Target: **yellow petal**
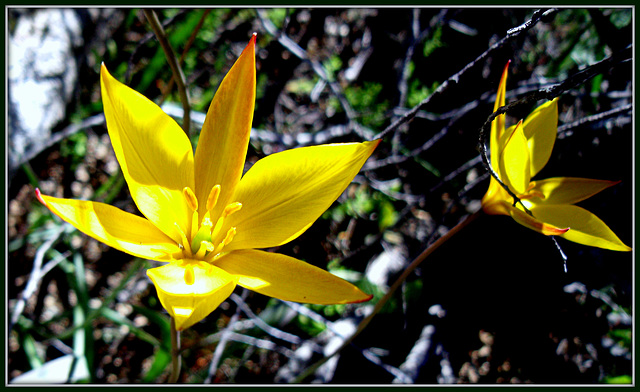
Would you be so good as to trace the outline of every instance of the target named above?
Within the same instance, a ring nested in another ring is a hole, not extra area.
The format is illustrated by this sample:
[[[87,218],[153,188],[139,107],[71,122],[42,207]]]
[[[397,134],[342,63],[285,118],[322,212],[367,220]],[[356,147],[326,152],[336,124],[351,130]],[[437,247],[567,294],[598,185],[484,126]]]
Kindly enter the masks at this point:
[[[528,146],[530,154],[530,177],[535,176],[547,163],[551,154],[557,135],[558,111],[556,98],[537,107],[525,120],[523,126],[524,134],[528,142]]]
[[[574,204],[586,199],[598,193],[603,190],[620,182],[621,181],[611,181],[582,178],[568,177],[556,177],[533,182],[534,186],[532,190],[541,192],[545,197],[540,203],[545,205],[558,204]]]
[[[141,217],[131,214],[109,205],[97,202],[57,198],[43,195],[37,189],[36,191],[39,201],[61,218],[71,224],[85,234],[114,248],[138,257],[162,261],[167,261],[171,259],[171,255],[180,252],[178,245],[149,221]]]
[[[561,235],[569,230],[569,226],[555,225],[537,216],[535,212],[533,217],[518,207],[507,206],[509,213],[516,222],[528,228],[545,235]]]
[[[237,227],[237,231],[233,241],[224,250],[260,248],[265,248],[282,245],[294,239],[307,229],[343,193],[380,141],[374,142],[334,144],[299,148],[273,154],[258,161],[242,178],[233,199],[242,204],[243,208],[225,220],[226,227]],[[220,233],[226,233],[226,228]]]
[[[153,282],[162,305],[175,321],[177,330],[183,330],[203,319],[218,307],[233,291],[237,283],[237,279],[219,268],[205,262],[196,260],[183,262],[178,261],[147,270],[147,274]]]
[[[244,287],[265,295],[283,300],[306,303],[323,304],[339,304],[361,302],[369,300],[372,296],[364,293],[352,284],[330,273],[312,265],[291,257],[280,254],[254,250],[243,250],[232,252],[216,260],[216,265],[233,275],[239,276],[238,284]]]
[[[204,205],[214,185],[220,185],[220,191],[217,204],[210,216],[218,216],[230,200],[236,186],[242,175],[249,139],[253,116],[256,89],[255,50],[255,34],[234,65],[222,81],[209,108],[199,139],[195,155],[195,165],[196,195],[200,203]],[[200,220],[205,215],[206,209],[200,209]]]
[[[499,169],[498,173],[502,180],[514,193],[519,194],[525,193],[529,185],[530,180],[529,161],[529,152],[527,146],[527,141],[522,130],[521,122],[517,124],[506,143],[502,152],[498,166]]]
[[[557,226],[562,226],[571,228],[566,232],[560,236],[566,239],[581,244],[617,251],[629,251],[632,249],[624,244],[606,224],[594,214],[578,206],[570,205],[548,205],[532,207],[532,213],[541,220]]]
[[[122,169],[133,199],[141,212],[157,227],[176,241],[180,242],[180,236],[176,222],[184,232],[189,233],[191,215],[183,195],[183,187],[193,188],[193,156],[191,144],[183,130],[155,104],[140,94],[114,79],[103,64],[101,70],[102,97],[109,136],[117,158]]]
[[[491,123],[490,146],[490,157],[492,166],[496,166],[502,151],[503,145],[500,143],[505,131],[505,115],[503,114],[496,117],[496,119]],[[494,112],[500,107],[505,105],[506,99],[506,83],[507,79],[509,62],[504,67],[498,89],[494,106]],[[498,170],[495,167],[494,170]]]
[[[484,212],[489,215],[510,215],[510,209],[513,203],[513,199],[503,190],[494,194],[489,194],[489,191],[482,200],[482,207]],[[501,196],[503,192],[506,197]]]

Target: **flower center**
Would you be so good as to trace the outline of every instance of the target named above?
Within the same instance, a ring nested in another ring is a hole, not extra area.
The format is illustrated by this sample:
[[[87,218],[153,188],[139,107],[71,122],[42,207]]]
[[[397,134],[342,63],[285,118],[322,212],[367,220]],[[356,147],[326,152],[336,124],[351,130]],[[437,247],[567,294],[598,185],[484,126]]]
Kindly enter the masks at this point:
[[[186,187],[182,190],[187,204],[192,212],[192,221],[189,235],[190,241],[185,233],[181,230],[183,254],[184,258],[199,260],[211,261],[222,252],[223,248],[229,244],[233,239],[236,233],[236,227],[229,228],[223,238],[221,232],[225,218],[242,209],[242,204],[238,202],[234,202],[227,205],[213,225],[211,218],[211,212],[216,205],[220,194],[220,185],[215,185],[210,192],[205,205],[206,211],[202,220],[198,221],[199,216],[198,211],[198,201],[194,193],[191,188]],[[189,283],[192,280],[189,273],[185,271],[185,282]],[[216,240],[222,238],[215,244]]]

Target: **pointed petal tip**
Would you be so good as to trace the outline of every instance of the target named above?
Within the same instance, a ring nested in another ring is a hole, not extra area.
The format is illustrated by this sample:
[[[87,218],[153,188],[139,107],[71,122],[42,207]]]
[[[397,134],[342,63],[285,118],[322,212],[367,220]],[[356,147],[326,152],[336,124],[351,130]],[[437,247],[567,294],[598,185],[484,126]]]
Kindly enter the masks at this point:
[[[247,46],[247,48],[252,47],[254,47],[256,43],[257,39],[257,32],[254,32],[251,37]]]
[[[570,227],[563,228],[549,227],[551,226],[545,224],[544,226],[543,224],[543,234],[551,236],[552,235],[561,235],[569,231]]]
[[[186,330],[185,324],[188,319],[188,317],[182,317],[177,315],[173,315],[175,316],[172,316],[174,320],[175,326],[176,331],[183,331],[185,328]]]
[[[511,59],[509,59],[505,65],[503,69],[503,72],[501,76],[501,82],[506,80],[507,75],[508,73],[508,69],[510,65],[511,61]]]
[[[372,294],[368,294],[364,299],[358,300],[351,303],[362,303],[370,301],[373,297],[373,295]]]
[[[45,206],[47,206],[46,202],[45,202],[39,189],[40,188],[36,188],[35,190],[36,196],[40,203],[44,205]]]

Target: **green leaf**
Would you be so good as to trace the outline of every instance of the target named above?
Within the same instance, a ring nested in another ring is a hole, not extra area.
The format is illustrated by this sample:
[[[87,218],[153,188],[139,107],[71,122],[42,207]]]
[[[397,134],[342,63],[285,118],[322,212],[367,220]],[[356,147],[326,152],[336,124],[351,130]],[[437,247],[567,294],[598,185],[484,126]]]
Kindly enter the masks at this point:
[[[117,324],[124,325],[128,327],[130,332],[138,338],[157,347],[162,345],[157,338],[138,327],[130,320],[126,317],[115,311],[109,308],[102,308],[100,314],[104,317]]]
[[[158,347],[155,352],[153,357],[152,364],[148,372],[144,376],[142,380],[143,383],[150,383],[155,381],[164,371],[172,360],[172,357],[170,353],[162,347]]]

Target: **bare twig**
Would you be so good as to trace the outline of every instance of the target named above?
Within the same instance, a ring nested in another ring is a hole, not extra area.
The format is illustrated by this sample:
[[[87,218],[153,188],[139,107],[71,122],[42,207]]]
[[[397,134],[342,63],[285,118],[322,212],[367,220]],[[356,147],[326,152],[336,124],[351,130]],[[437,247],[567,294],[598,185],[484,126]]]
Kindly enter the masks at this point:
[[[342,89],[338,83],[330,78],[326,70],[322,64],[309,56],[307,52],[288,36],[280,31],[276,27],[267,17],[264,10],[258,9],[256,11],[259,18],[266,31],[277,39],[280,44],[300,59],[309,63],[314,72],[328,85],[332,92],[338,99],[349,121],[349,125],[354,132],[363,139],[370,139],[369,131],[355,120],[357,115],[346,98]]]
[[[474,60],[457,73],[450,77],[437,88],[432,94],[417,105],[408,112],[401,118],[395,121],[384,130],[375,136],[376,139],[382,138],[403,124],[413,119],[417,113],[421,110],[435,97],[440,95],[449,88],[450,84],[457,84],[462,76],[479,64],[492,53],[500,48],[510,41],[516,38],[521,34],[527,31],[543,18],[552,15],[557,12],[557,9],[550,9],[545,11],[539,10],[535,11],[531,19],[520,26],[508,31],[506,37],[499,41],[493,45]]]
[[[238,307],[253,321],[255,326],[261,329],[268,334],[278,339],[297,345],[301,344],[303,340],[297,336],[283,331],[269,325],[261,319],[249,308],[241,297],[236,294],[231,294],[230,299],[237,304]]]
[[[228,342],[231,338],[231,332],[230,330],[238,320],[240,315],[240,307],[237,307],[235,312],[229,321],[226,328],[221,332],[221,339],[214,352],[212,360],[209,366],[209,369],[207,377],[204,381],[205,385],[211,383],[213,378],[214,377],[224,350]],[[246,297],[247,293],[247,290],[243,290],[243,297]]]
[[[626,105],[593,115],[585,117],[571,123],[559,126],[557,131],[559,136],[564,136],[572,129],[586,125],[586,124],[599,122],[607,119],[619,116],[631,114],[633,109],[633,104],[628,104]]]
[[[26,303],[38,289],[41,279],[44,275],[42,272],[42,265],[46,253],[60,238],[60,237],[68,225],[63,224],[58,227],[56,231],[52,233],[51,237],[39,247],[34,258],[34,262],[30,276],[20,298],[17,302],[10,320],[9,332],[18,320],[24,309]]]
[[[424,250],[420,255],[416,257],[397,279],[382,298],[377,302],[372,312],[365,318],[361,321],[353,335],[348,338],[332,355],[325,357],[309,367],[294,380],[294,382],[301,382],[323,364],[353,342],[354,339],[363,331],[373,318],[391,298],[395,292],[412,272],[432,253],[452,237],[475,220],[482,214],[482,209],[470,215],[469,215],[449,231]]]
[[[78,123],[74,123],[69,125],[62,130],[53,134],[41,145],[36,149],[32,149],[25,153],[19,160],[17,166],[19,166],[30,161],[43,151],[51,147],[57,143],[80,131],[93,126],[104,124],[105,120],[104,114],[102,113],[87,118]]]
[[[189,138],[190,136],[190,102],[187,90],[185,84],[185,77],[174,52],[168,41],[165,31],[160,23],[156,13],[151,9],[144,9],[144,13],[160,44],[165,53],[168,62],[173,74],[173,78],[176,82],[176,83],[184,111],[182,127]]]
[[[178,61],[179,65],[183,63],[185,57],[194,41],[204,22],[207,17],[211,11],[211,9],[205,9],[198,23],[194,29],[191,35],[184,46],[182,53]],[[176,79],[174,75],[163,90],[163,96],[161,102],[163,102],[172,89]]]

